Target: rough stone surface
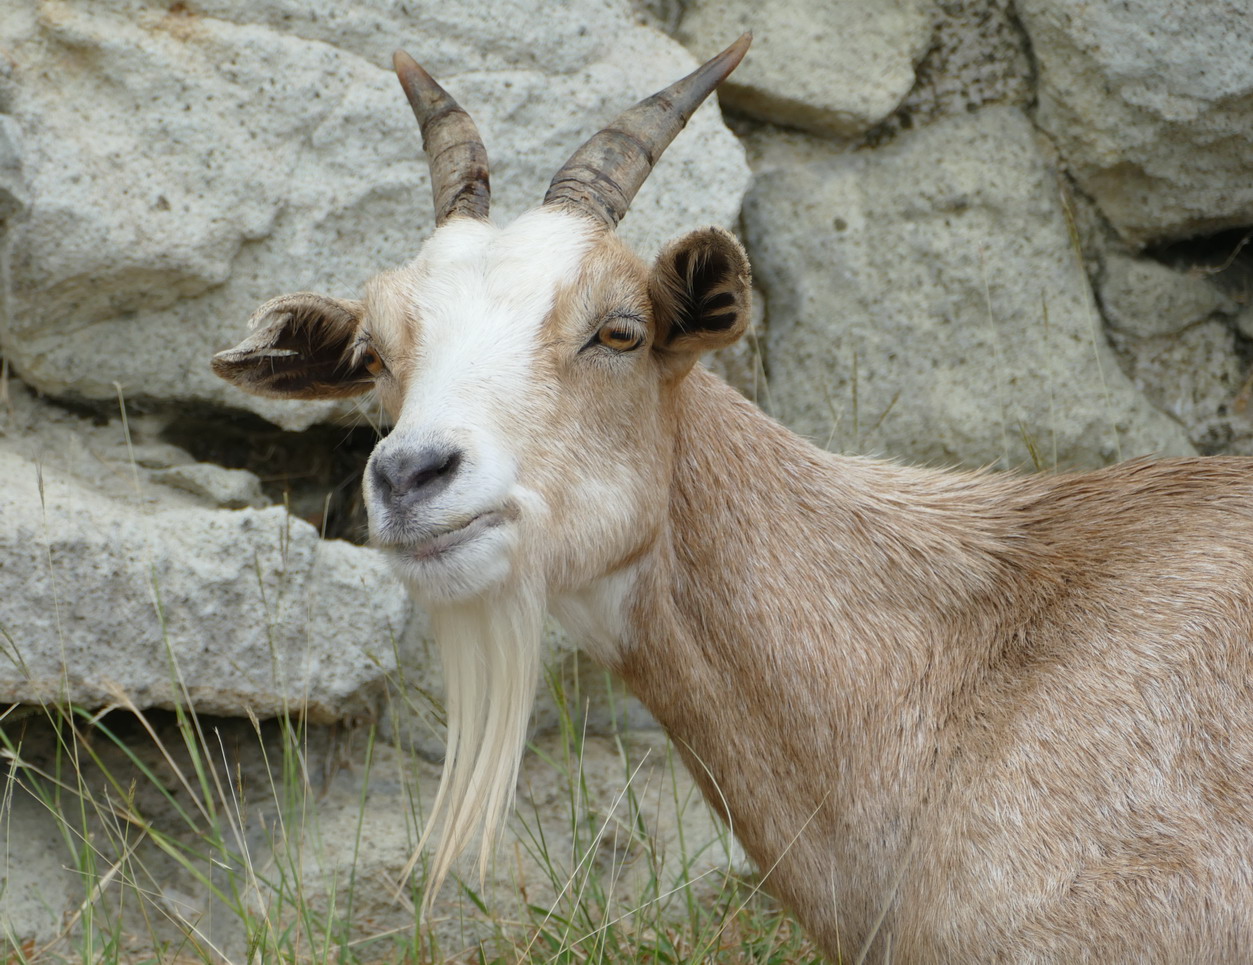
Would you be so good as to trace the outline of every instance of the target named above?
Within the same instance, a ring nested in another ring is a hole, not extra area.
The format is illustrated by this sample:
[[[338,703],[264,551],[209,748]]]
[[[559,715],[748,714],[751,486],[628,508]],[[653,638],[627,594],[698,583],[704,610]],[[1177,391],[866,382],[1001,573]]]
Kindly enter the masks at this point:
[[[120,925],[127,960],[144,960],[157,942],[177,942],[191,957],[247,961],[250,935],[237,911],[210,893],[208,883],[307,948],[326,939],[317,929],[352,916],[348,934],[363,954],[388,948],[387,935],[414,928],[423,877],[401,880],[438,787],[439,767],[369,737],[365,730],[310,726],[293,732],[276,723],[202,718],[203,743],[193,739],[208,781],[198,785],[186,735],[169,714],[149,713],[144,723],[117,713],[106,717],[100,732],[69,735],[36,712],[8,729],[22,748],[21,763],[12,768],[0,818],[0,840],[8,841],[8,861],[0,861],[3,921],[19,941],[63,939],[51,947],[58,953],[72,948],[79,929],[63,925],[96,881],[77,879],[65,838],[91,835],[100,875],[126,851],[121,873],[95,895],[97,914]],[[484,888],[479,888],[472,860],[463,863],[464,878],[499,921],[523,922],[529,914],[523,902],[546,908],[597,900],[580,886],[589,874],[611,895],[604,911],[629,917],[650,894],[650,875],[662,895],[691,880],[701,901],[716,896],[724,873],[743,874],[745,857],[708,809],[661,734],[621,732],[614,738],[575,739],[576,731],[541,739],[523,761],[517,810]],[[451,881],[423,925],[451,961],[465,960],[456,951],[496,938],[494,926]],[[50,790],[44,776],[57,772],[57,745],[67,739],[91,743],[75,784],[88,803],[85,816],[73,808],[55,816],[32,796]],[[120,834],[103,805],[117,786],[130,789],[125,807],[141,820]],[[216,817],[203,819],[200,804],[211,805]]]
[[[1099,290],[1101,305],[1106,320],[1110,326],[1126,334],[1143,337],[1178,333],[1216,313],[1231,315],[1237,310],[1234,302],[1206,278],[1177,271],[1152,260],[1115,254],[1105,258],[1103,276]]]
[[[927,49],[932,27],[932,10],[921,0],[886,0],[872,5],[854,0],[831,0],[818,4],[797,0],[764,4],[744,0],[695,0],[687,6],[677,35],[694,50],[720,50],[747,29],[754,33],[754,44],[745,60],[721,90],[726,105],[776,123],[845,136],[858,135],[890,115],[914,85],[914,66]]]
[[[625,734],[618,740],[591,737],[582,743],[581,753],[555,736],[538,741],[538,753],[526,756],[519,782],[519,805],[484,888],[479,888],[474,861],[463,858],[461,873],[496,917],[525,922],[524,901],[539,907],[565,908],[557,893],[573,881],[569,894],[580,894],[579,884],[589,877],[598,878],[610,896],[606,913],[628,914],[645,889],[648,876],[656,873],[662,894],[707,875],[706,895],[715,893],[721,880],[717,872],[743,872],[747,862],[709,810],[660,733]],[[289,865],[303,877],[302,892],[314,909],[329,908],[352,874],[371,885],[356,897],[358,914],[372,931],[411,926],[415,912],[408,901],[396,902],[393,887],[412,855],[421,827],[413,812],[416,792],[421,814],[430,809],[439,780],[435,766],[401,762],[389,748],[378,750],[367,794],[362,796],[363,774],[339,773],[298,835],[265,852],[257,848],[261,868]],[[445,949],[467,948],[492,937],[492,928],[468,907],[462,890],[452,883],[443,888],[427,923]],[[570,797],[571,786],[580,788],[577,802]],[[572,839],[571,826],[579,824],[579,839]],[[547,850],[537,854],[539,841]]]
[[[916,67],[917,81],[897,111],[896,126],[921,124],[945,115],[969,112],[995,102],[1025,106],[1034,96],[1032,63],[1027,39],[1016,17],[1012,0],[936,0],[934,7],[935,22],[930,49]]]
[[[394,671],[394,640],[403,634],[411,607],[375,552],[341,542],[320,540],[316,530],[277,507],[235,512],[154,505],[140,492],[129,502],[103,495],[53,465],[29,460],[8,447],[0,447],[0,624],[4,657],[0,664],[0,702],[40,702],[68,699],[93,708],[130,701],[139,707],[170,706],[187,698],[204,713],[272,715],[290,709],[324,721],[373,713],[386,675]]]
[[[254,474],[245,470],[228,469],[205,462],[156,470],[150,474],[150,478],[170,486],[182,489],[204,498],[220,508],[233,509],[264,506],[267,502],[262,492],[260,482]]]
[[[1054,173],[1042,159],[1029,122],[1018,109],[993,107],[903,135],[889,147],[761,176],[746,203],[745,224],[758,279],[768,295],[770,401],[779,417],[819,444],[847,450],[882,452],[924,462],[1059,467],[1095,466],[1146,452],[1180,453],[1192,450],[1179,425],[1147,404],[1122,374],[1104,340],[1086,276],[1072,249]]]
[[[1133,3],[1099,0],[1079,4],[1066,0],[1021,0],[1016,7],[1030,36],[1039,69],[1039,122],[1056,142],[1074,176],[1124,237],[1134,243],[1189,236],[1253,222],[1253,34],[1253,19],[1246,3],[1155,0]]]
[[[62,853],[65,838],[55,816],[48,806],[19,787],[14,788],[7,783],[12,767],[5,765],[6,792],[0,800],[0,948],[9,940],[48,942],[61,932],[64,916],[74,904],[76,878]],[[80,886],[77,897],[80,902],[84,896]]]
[[[1150,337],[1115,336],[1115,343],[1127,374],[1154,404],[1181,422],[1199,453],[1253,454],[1253,412],[1250,407],[1253,384],[1249,380],[1248,366],[1241,360],[1235,349],[1235,336],[1228,321],[1216,316],[1175,333]]]
[[[286,0],[258,3],[54,2],[0,12],[0,42],[11,69],[0,105],[0,194],[15,211],[4,230],[5,290],[0,346],[20,376],[46,392],[97,399],[114,399],[119,382],[128,397],[205,401],[251,409],[286,427],[301,427],[351,410],[326,403],[282,404],[250,398],[211,375],[210,354],[240,340],[244,321],[259,302],[285,290],[315,289],[350,296],[369,275],[411,257],[433,224],[430,190],[415,123],[387,63],[393,48],[406,44],[474,115],[492,157],[493,215],[503,221],[538,203],[553,172],[585,138],[625,107],[692,69],[694,58],[674,42],[634,22],[627,5],[581,0],[558,17],[526,16],[521,3],[475,18],[448,4],[307,4]],[[682,228],[734,220],[749,176],[741,151],[711,104],[698,112],[641,191],[621,231],[646,254]]]

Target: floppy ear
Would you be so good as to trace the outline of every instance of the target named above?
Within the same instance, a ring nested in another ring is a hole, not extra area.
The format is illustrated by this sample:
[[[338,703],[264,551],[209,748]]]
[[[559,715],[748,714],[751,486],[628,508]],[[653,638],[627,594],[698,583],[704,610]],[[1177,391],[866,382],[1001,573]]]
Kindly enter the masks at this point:
[[[374,385],[360,352],[355,351],[363,309],[362,302],[337,299],[313,293],[297,293],[278,297],[262,305],[248,321],[253,332],[235,348],[216,354],[211,365],[217,375],[252,394],[289,399],[324,399],[360,395]]]
[[[749,324],[751,299],[751,271],[745,251],[732,234],[720,228],[708,227],[685,235],[666,246],[656,260],[648,283],[656,328],[653,346],[662,354],[670,356],[676,368],[685,372],[701,353],[732,344],[742,336]]]

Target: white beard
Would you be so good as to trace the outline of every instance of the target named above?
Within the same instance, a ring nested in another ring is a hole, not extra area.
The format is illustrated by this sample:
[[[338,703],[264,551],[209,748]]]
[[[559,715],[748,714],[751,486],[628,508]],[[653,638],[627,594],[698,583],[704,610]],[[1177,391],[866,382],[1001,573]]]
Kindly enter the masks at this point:
[[[539,675],[545,607],[543,595],[511,582],[475,601],[442,603],[430,606],[431,623],[444,667],[447,720],[447,748],[440,785],[417,850],[421,852],[438,825],[442,828],[432,857],[423,905],[428,909],[456,859],[480,835],[479,875],[484,880],[501,830],[513,809],[519,765],[524,748]]]

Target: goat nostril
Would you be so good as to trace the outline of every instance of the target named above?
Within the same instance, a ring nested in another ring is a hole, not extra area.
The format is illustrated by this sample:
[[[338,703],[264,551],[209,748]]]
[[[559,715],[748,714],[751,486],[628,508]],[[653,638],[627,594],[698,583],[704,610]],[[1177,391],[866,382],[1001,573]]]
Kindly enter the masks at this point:
[[[371,470],[373,480],[381,497],[390,502],[418,502],[431,497],[446,487],[460,467],[463,457],[461,452],[440,447],[392,454],[376,461]]]
[[[409,479],[408,484],[404,489],[412,491],[422,488],[443,477],[452,475],[456,470],[460,462],[460,456],[456,453],[450,453],[442,458],[438,458],[430,463],[415,469]]]
[[[379,494],[385,498],[390,498],[393,490],[392,480],[382,464],[384,460],[376,458],[370,461],[368,468],[372,482]]]

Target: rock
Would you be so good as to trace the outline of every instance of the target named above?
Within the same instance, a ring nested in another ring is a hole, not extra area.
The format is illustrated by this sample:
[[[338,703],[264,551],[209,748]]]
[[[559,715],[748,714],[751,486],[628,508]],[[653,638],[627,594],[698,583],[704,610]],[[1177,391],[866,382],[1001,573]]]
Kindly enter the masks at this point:
[[[139,708],[190,702],[202,713],[269,716],[293,709],[317,721],[374,714],[385,676],[395,671],[394,640],[404,633],[410,610],[408,599],[375,552],[341,542],[319,540],[317,531],[278,508],[232,512],[183,507],[168,509],[105,497],[69,477],[0,447],[0,619],[5,657],[0,663],[0,702],[36,703],[69,700],[91,708],[132,702]]]
[[[25,194],[21,168],[21,154],[19,144],[20,135],[17,123],[12,118],[0,113],[0,222],[12,216],[21,209],[25,201]]]
[[[935,0],[934,9],[935,22],[930,48],[916,67],[917,81],[902,103],[893,121],[904,127],[918,125],[944,115],[971,112],[992,103],[1026,106],[1034,99],[1033,76],[1030,47],[1016,15],[1013,0]]]
[[[1104,0],[1076,4],[1067,0],[1023,0],[1016,7],[1031,40],[1039,70],[1037,121],[1055,141],[1075,178],[1127,241],[1139,245],[1253,223],[1253,31],[1253,20],[1245,3],[1179,3],[1172,0],[1150,0],[1133,4]]]
[[[1233,314],[1237,307],[1225,294],[1203,277],[1179,272],[1152,260],[1113,254],[1105,259],[1103,276],[1100,286],[1100,301],[1108,324],[1127,334],[1144,337],[1177,333],[1216,313]]]
[[[719,872],[743,871],[748,862],[703,801],[686,771],[675,762],[662,734],[621,734],[618,740],[591,737],[572,746],[557,735],[538,741],[538,753],[526,755],[520,777],[518,810],[511,818],[499,854],[481,888],[473,857],[462,858],[461,876],[494,920],[527,921],[527,905],[563,910],[579,903],[616,916],[631,913],[656,876],[656,891],[664,894],[690,880],[698,898],[711,899],[723,883]],[[376,745],[370,771],[338,772],[302,825],[253,852],[262,879],[281,880],[280,867],[299,877],[300,895],[318,913],[330,911],[350,880],[358,884],[353,900],[354,917],[368,925],[363,935],[413,927],[414,907],[420,896],[420,877],[396,899],[395,888],[414,850],[421,827],[411,817],[430,811],[438,781],[437,767],[404,759],[386,745]],[[499,936],[499,927],[469,903],[462,888],[450,881],[441,891],[425,926],[444,949],[470,947]]]
[[[7,112],[0,138],[0,194],[17,206],[0,240],[7,261],[0,346],[18,375],[45,393],[91,399],[127,398],[214,403],[250,409],[285,427],[299,428],[353,411],[351,405],[281,403],[249,397],[212,376],[207,364],[213,352],[237,342],[255,305],[284,290],[317,289],[350,296],[371,274],[411,257],[433,224],[430,188],[415,124],[387,62],[401,42],[428,65],[476,119],[492,157],[493,215],[504,221],[539,202],[554,171],[585,138],[633,101],[687,73],[696,61],[674,42],[634,22],[629,6],[579,0],[558,17],[483,15],[432,2],[397,5],[378,0],[337,11],[287,0],[250,4],[83,0],[0,14],[0,32],[13,63]],[[742,153],[712,104],[699,111],[642,190],[623,226],[623,235],[648,253],[674,234],[702,224],[733,222],[749,177]],[[4,180],[20,162],[18,182],[9,193]]]
[[[1147,403],[1122,374],[1099,329],[1100,321],[1062,209],[1055,174],[1040,155],[1031,124],[1018,108],[990,107],[977,113],[940,120],[874,152],[836,155],[826,162],[760,175],[745,205],[745,228],[757,278],[769,298],[768,399],[777,416],[821,445],[943,464],[1063,467],[1096,466],[1145,452],[1184,453],[1192,450],[1180,426]]]
[[[1244,337],[1249,339],[1253,339],[1253,305],[1247,305],[1241,309],[1236,317],[1236,324],[1237,328]]]
[[[125,426],[119,417],[103,418],[100,414],[88,415],[38,396],[14,379],[0,395],[0,446],[13,456],[38,464],[46,475],[67,477],[99,498],[152,509],[201,508],[217,505],[187,490],[151,485],[151,471],[192,464],[196,461],[186,451],[161,439],[167,423],[161,416],[131,411]]]
[[[80,902],[84,891],[62,854],[64,839],[55,810],[37,798],[25,787],[13,781],[10,762],[6,762],[5,791],[0,809],[0,838],[5,842],[0,857],[0,932],[6,940],[18,945],[28,942],[44,944],[61,933],[65,916],[74,908],[75,891]]]
[[[268,502],[262,492],[259,479],[247,470],[229,469],[206,463],[195,463],[152,471],[151,476],[155,481],[191,492],[220,508],[234,509],[265,506]]]
[[[1173,416],[1183,425],[1195,447],[1202,453],[1253,454],[1253,411],[1249,410],[1253,389],[1247,366],[1236,352],[1234,335],[1229,324],[1219,318],[1212,318],[1179,332],[1151,337],[1117,337],[1115,343],[1129,377],[1157,407]]]
[[[754,44],[742,65],[720,89],[721,100],[732,108],[775,123],[849,137],[859,135],[891,114],[914,85],[914,66],[927,49],[932,30],[932,12],[923,0],[894,0],[870,5],[852,0],[831,0],[818,4],[797,0],[764,4],[743,0],[695,0],[687,5],[677,35],[694,51],[717,49],[748,29],[754,33]]]
[[[268,960],[277,947],[318,947],[351,939],[364,960],[388,960],[393,930],[412,943],[423,881],[421,864],[412,880],[401,880],[438,787],[439,767],[372,738],[368,729],[207,718],[189,735],[169,713],[149,712],[143,721],[121,711],[74,729],[37,711],[20,728],[24,762],[0,813],[0,828],[10,863],[0,863],[0,913],[6,936],[52,942],[44,952],[59,960],[81,949],[82,935],[62,922],[114,865],[120,870],[95,897],[93,913],[123,936],[128,957],[156,960],[162,948],[180,947],[187,958],[237,961]],[[690,881],[692,899],[714,908],[730,899],[724,875],[742,875],[748,864],[660,734],[623,732],[610,739],[582,738],[568,731],[539,741],[523,760],[517,813],[512,816],[484,889],[469,858],[459,870],[473,897],[450,880],[422,925],[422,946],[438,942],[444,960],[481,939],[528,939],[529,905],[568,913],[577,908],[625,916],[622,929],[683,923],[688,901],[647,903]],[[59,772],[86,805],[52,810],[30,798],[25,784]],[[85,836],[92,842],[94,864],[77,867],[74,849]],[[119,828],[119,811],[132,820]]]

